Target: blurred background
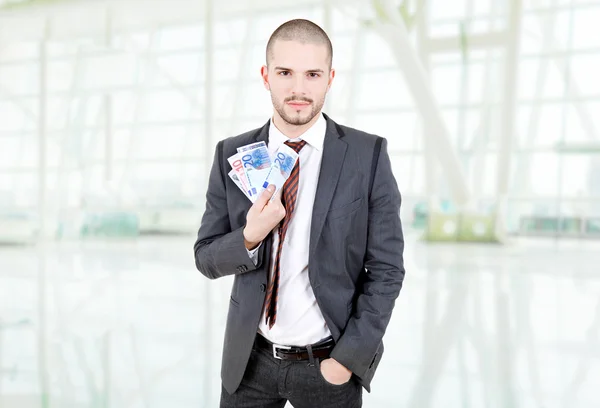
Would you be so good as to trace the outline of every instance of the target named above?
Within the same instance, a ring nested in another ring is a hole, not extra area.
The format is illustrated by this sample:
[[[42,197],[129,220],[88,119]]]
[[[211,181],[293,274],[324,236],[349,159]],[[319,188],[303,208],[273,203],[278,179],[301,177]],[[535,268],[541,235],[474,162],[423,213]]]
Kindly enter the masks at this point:
[[[283,21],[305,17],[323,26],[333,41],[336,76],[324,110],[336,121],[387,138],[394,171],[403,197],[402,216],[406,237],[406,281],[385,339],[386,352],[364,407],[457,408],[591,408],[600,406],[600,119],[600,0],[227,0],[0,0],[0,408],[77,407],[103,408],[218,407],[220,358],[231,279],[210,282],[195,270],[192,247],[204,208],[208,174],[217,141],[262,126],[273,112],[259,74],[269,36]]]

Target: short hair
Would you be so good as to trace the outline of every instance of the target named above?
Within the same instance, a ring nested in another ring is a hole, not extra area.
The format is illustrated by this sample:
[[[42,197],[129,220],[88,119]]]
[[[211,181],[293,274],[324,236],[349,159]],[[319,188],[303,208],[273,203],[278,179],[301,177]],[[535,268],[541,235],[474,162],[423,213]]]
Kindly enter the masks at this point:
[[[266,51],[266,61],[268,66],[270,57],[273,52],[273,46],[277,40],[290,41],[298,41],[304,43],[317,44],[326,46],[328,53],[328,61],[331,69],[333,54],[333,49],[331,41],[325,31],[318,25],[306,19],[295,19],[286,22],[279,26],[272,34],[267,44]]]

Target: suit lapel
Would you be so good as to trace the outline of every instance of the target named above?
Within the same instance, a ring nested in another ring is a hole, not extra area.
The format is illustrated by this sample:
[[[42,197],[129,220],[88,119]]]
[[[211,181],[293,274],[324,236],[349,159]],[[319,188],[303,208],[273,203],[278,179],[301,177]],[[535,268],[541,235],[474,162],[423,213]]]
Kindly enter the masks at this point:
[[[343,135],[338,132],[338,127],[330,118],[325,115],[327,122],[327,128],[324,142],[322,160],[313,209],[312,216],[310,236],[310,255],[313,254],[322,231],[326,216],[326,214],[330,207],[342,168],[347,148],[347,143],[341,139]]]

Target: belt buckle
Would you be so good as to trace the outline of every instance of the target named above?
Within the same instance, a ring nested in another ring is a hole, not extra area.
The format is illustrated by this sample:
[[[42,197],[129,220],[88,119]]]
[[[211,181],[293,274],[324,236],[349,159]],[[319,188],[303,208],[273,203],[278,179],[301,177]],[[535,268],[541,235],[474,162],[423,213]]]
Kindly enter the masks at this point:
[[[272,344],[273,356],[274,358],[278,359],[282,359],[281,357],[277,356],[277,349],[291,349],[291,346],[285,346],[276,344]]]

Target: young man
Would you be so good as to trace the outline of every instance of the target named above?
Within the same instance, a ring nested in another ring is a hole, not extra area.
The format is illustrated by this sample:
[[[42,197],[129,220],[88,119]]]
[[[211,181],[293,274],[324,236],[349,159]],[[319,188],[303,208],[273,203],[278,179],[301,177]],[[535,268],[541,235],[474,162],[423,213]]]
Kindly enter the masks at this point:
[[[272,35],[267,45],[267,65],[261,69],[264,86],[270,92],[274,110],[272,119],[261,128],[218,142],[208,186],[206,208],[194,248],[197,269],[211,279],[235,274],[227,320],[222,365],[221,407],[283,407],[288,400],[295,408],[362,407],[362,387],[370,392],[370,384],[383,352],[382,339],[403,281],[403,235],[399,214],[401,197],[392,172],[385,139],[337,124],[321,112],[328,91],[334,78],[331,41],[320,27],[308,20],[291,20],[280,26]],[[282,190],[271,200],[274,191],[269,187],[253,205],[229,178],[227,158],[235,154],[237,148],[258,141],[266,142],[271,155],[285,142],[299,153],[299,161]]]

